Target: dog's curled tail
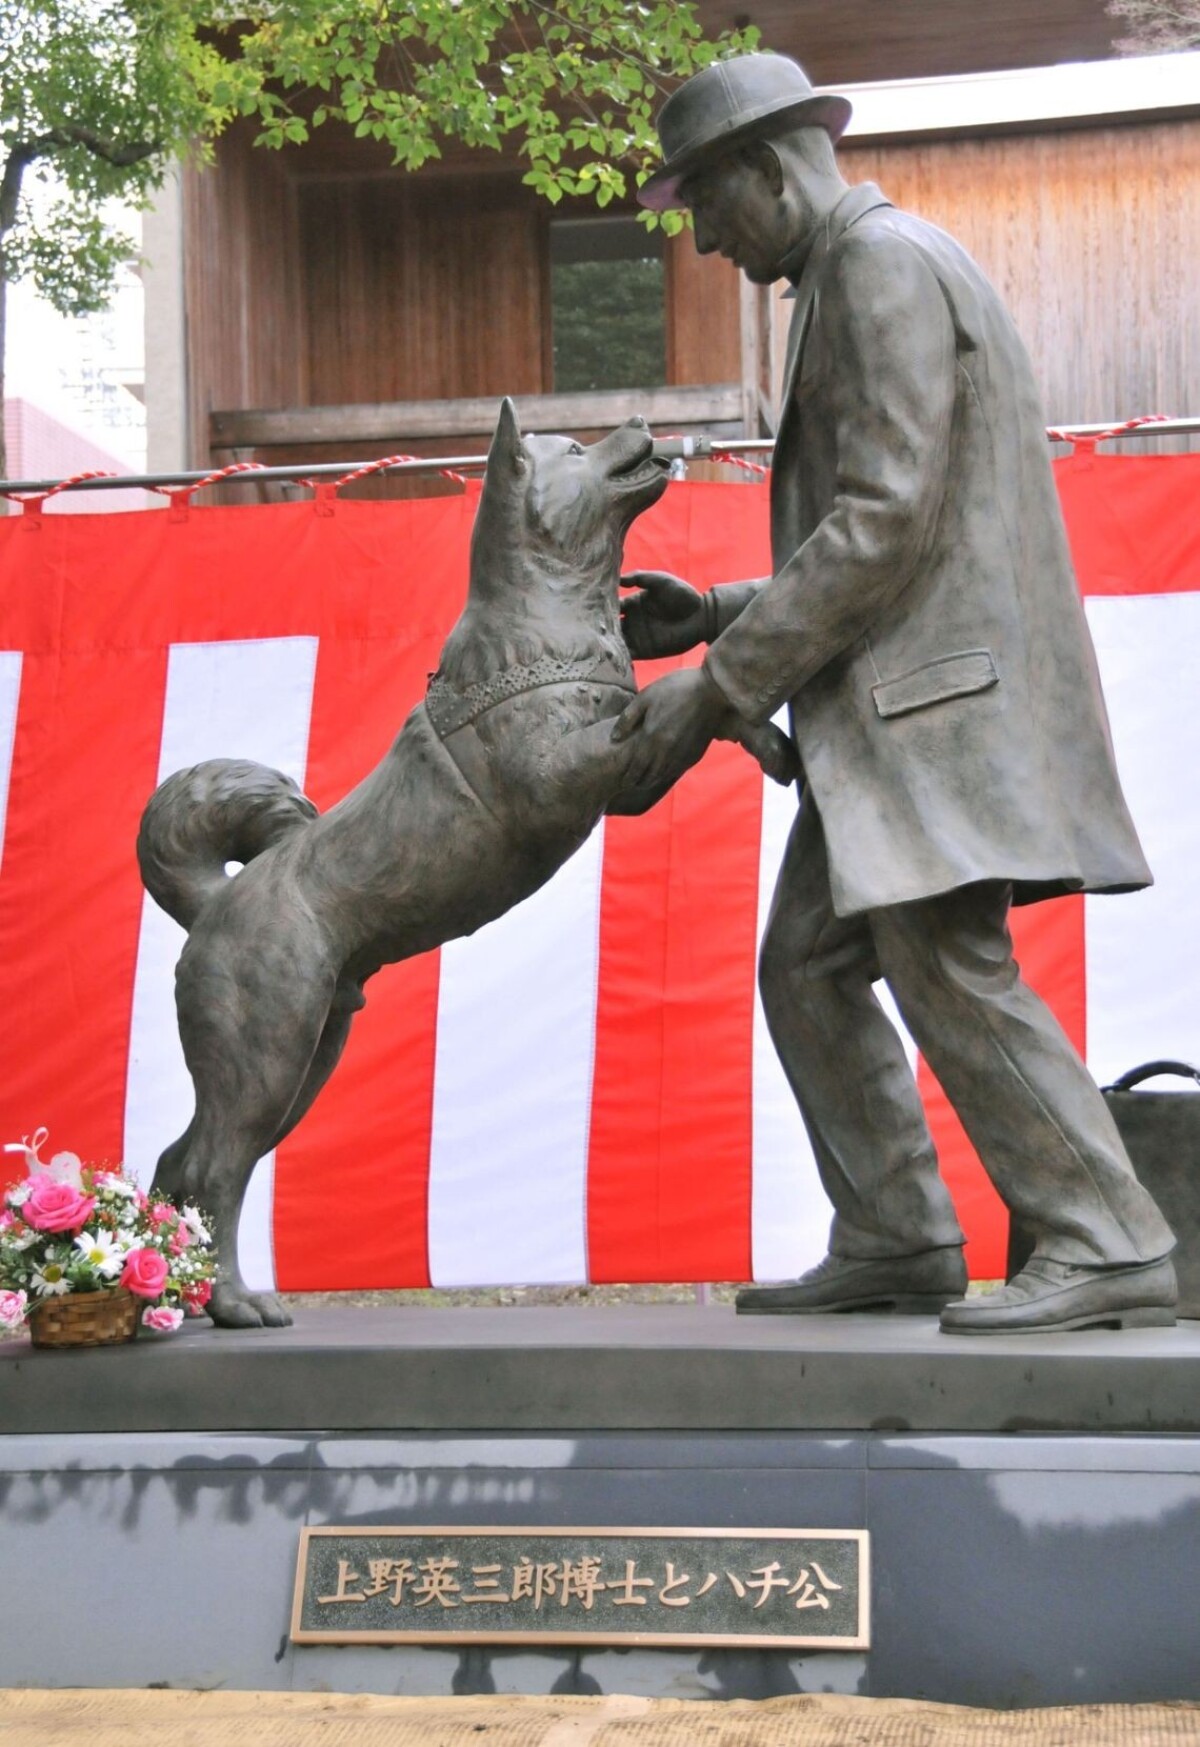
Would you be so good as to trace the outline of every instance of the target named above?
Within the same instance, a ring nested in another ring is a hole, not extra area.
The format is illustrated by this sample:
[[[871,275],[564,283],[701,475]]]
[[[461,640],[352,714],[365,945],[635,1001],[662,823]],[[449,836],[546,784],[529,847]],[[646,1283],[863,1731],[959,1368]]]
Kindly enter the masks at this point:
[[[218,759],[178,771],[163,782],[153,794],[143,814],[137,842],[137,855],[143,882],[156,902],[185,929],[190,929],[205,902],[227,882],[227,862],[245,863],[317,816],[317,810],[288,776],[254,762]]]

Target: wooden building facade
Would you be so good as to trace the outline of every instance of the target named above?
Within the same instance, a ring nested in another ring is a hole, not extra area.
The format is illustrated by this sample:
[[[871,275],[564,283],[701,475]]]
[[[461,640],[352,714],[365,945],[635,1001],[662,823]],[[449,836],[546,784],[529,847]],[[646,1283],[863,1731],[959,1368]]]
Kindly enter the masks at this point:
[[[701,429],[728,436],[770,431],[789,305],[747,286],[724,260],[697,257],[689,232],[662,245],[662,379],[599,393],[562,390],[555,373],[551,286],[555,228],[567,216],[520,185],[520,167],[488,153],[450,158],[415,175],[391,169],[385,152],[324,129],[303,147],[276,153],[254,148],[248,129],[225,136],[212,169],[186,172],[184,187],[184,291],[187,323],[187,462],[196,467],[249,458],[270,462],[478,452],[492,427],[500,395],[515,395],[526,428],[595,432],[638,410],[662,433]],[[949,229],[997,284],[1031,350],[1051,423],[1109,420],[1157,410],[1180,415],[1200,412],[1200,119],[1175,119],[938,139],[848,139],[840,154],[848,181],[876,180],[894,202]],[[888,44],[887,70],[908,75],[1014,62],[1015,48],[981,28],[970,51],[963,28],[952,42],[905,39],[907,59]],[[1022,39],[1025,60],[1107,52],[1096,23],[1101,10],[1086,0],[1041,6],[1042,30]],[[881,60],[844,39],[834,55],[804,54],[816,77],[828,82],[882,76]],[[797,52],[808,21],[812,46],[822,41],[814,4],[759,7],[778,28],[773,45]],[[963,26],[979,16],[968,0],[935,10]],[[712,5],[715,24],[745,20],[746,12]],[[1051,24],[1075,47],[1047,38]]]

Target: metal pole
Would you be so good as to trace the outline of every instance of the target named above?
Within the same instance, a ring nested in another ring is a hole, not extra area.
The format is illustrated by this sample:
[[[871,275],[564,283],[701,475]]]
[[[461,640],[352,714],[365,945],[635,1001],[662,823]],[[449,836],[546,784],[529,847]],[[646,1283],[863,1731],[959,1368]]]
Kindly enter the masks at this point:
[[[167,474],[123,475],[82,480],[65,484],[55,479],[0,481],[0,493],[37,495],[48,493],[59,487],[72,491],[97,491],[123,489],[171,489],[198,485],[212,477],[211,470]],[[363,464],[357,460],[325,463],[302,463],[283,466],[252,468],[220,479],[222,485],[336,479],[356,470]],[[395,463],[378,471],[378,475],[400,475],[451,470],[455,471],[482,470],[486,465],[487,455],[473,455],[416,459]]]
[[[172,489],[198,485],[211,477],[210,472],[195,471],[174,474],[130,475],[89,479],[68,483],[54,479],[0,481],[0,493],[42,495],[56,490],[87,491],[142,489]],[[745,455],[770,452],[774,446],[774,438],[719,438],[701,435],[656,439],[654,452],[665,459],[685,461],[707,459],[724,454]],[[220,484],[248,485],[337,479],[358,469],[360,461],[341,461],[252,468],[221,480]],[[1167,437],[1200,434],[1200,418],[1177,418],[1114,432],[1112,424],[1100,423],[1056,427],[1065,440],[1112,433],[1108,440],[1117,441],[1127,437]],[[396,462],[378,472],[378,476],[418,475],[446,470],[458,472],[482,471],[486,465],[486,454],[428,457]]]

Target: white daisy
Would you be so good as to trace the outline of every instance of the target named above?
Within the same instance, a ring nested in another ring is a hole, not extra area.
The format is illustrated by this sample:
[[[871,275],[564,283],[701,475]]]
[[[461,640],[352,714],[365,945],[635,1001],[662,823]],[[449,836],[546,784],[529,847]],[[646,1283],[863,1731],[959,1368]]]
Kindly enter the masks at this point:
[[[59,1261],[45,1260],[40,1270],[35,1270],[32,1277],[31,1284],[34,1291],[42,1297],[67,1294],[71,1291],[71,1286],[66,1274],[64,1265]]]
[[[101,1230],[94,1233],[85,1231],[74,1238],[74,1247],[84,1262],[103,1278],[112,1278],[120,1271],[127,1249],[109,1232]]]

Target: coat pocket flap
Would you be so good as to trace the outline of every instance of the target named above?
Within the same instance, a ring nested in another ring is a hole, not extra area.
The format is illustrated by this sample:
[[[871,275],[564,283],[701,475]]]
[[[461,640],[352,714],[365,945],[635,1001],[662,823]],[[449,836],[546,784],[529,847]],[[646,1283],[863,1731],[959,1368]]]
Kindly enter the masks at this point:
[[[938,702],[983,691],[998,683],[998,675],[992,653],[984,648],[942,657],[894,679],[880,682],[871,688],[879,716],[886,718],[908,713]]]

